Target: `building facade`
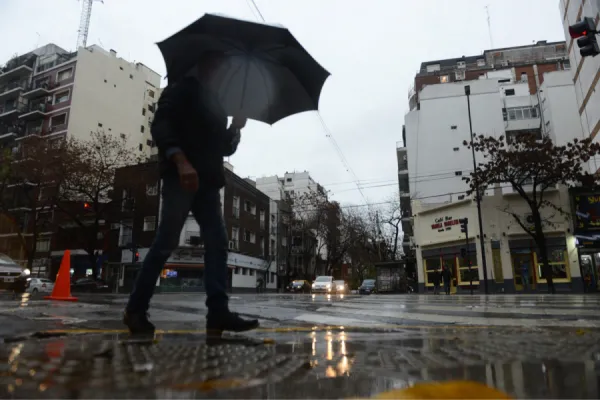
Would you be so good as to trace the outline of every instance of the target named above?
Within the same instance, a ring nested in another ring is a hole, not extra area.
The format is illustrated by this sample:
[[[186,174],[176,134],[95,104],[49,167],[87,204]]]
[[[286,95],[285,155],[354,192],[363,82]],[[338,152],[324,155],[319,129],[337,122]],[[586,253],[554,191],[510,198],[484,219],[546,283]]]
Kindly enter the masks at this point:
[[[30,134],[45,137],[51,140],[59,140],[69,137],[87,140],[91,132],[101,130],[126,139],[128,145],[142,156],[148,156],[155,152],[149,129],[155,109],[160,85],[160,75],[141,63],[132,63],[118,57],[115,50],[107,51],[96,45],[80,49],[76,52],[68,52],[53,44],[48,44],[7,62],[0,72],[0,145],[14,147],[19,145],[19,141]]]
[[[257,178],[256,187],[271,199],[270,208],[271,229],[270,238],[274,258],[277,260],[278,270],[282,280],[282,285],[287,285],[291,279],[310,279],[309,275],[313,276],[313,271],[318,275],[322,272],[317,270],[317,250],[319,246],[315,235],[310,236],[305,232],[301,232],[290,226],[290,218],[293,212],[292,199],[312,192],[326,199],[327,195],[325,189],[310,176],[309,171],[301,172],[287,172],[281,177],[276,175],[267,177]],[[326,249],[321,245],[321,257],[325,256]]]
[[[570,37],[568,30],[569,26],[574,24],[586,17],[591,17],[596,23],[596,30],[600,29],[600,0],[559,0],[559,8],[567,42],[568,55],[572,66],[572,79],[575,87],[578,112],[586,137],[595,138],[600,130],[600,91],[597,90],[600,79],[600,57],[581,57],[576,41]]]
[[[429,293],[433,291],[433,272],[447,266],[452,273],[452,293],[469,293],[472,285],[474,292],[482,292],[484,276],[481,253],[486,253],[488,293],[548,292],[546,279],[542,277],[541,258],[532,237],[504,210],[508,209],[521,217],[521,221],[529,221],[530,208],[518,194],[497,192],[493,195],[486,196],[482,204],[482,211],[484,235],[484,249],[481,248],[477,226],[477,210],[475,202],[471,198],[441,205],[424,204],[418,201],[413,202],[414,225],[416,245],[417,271],[420,293]],[[547,208],[542,210],[549,259],[553,273],[553,279],[557,292],[582,292],[584,288],[578,257],[577,242],[572,230],[570,218]],[[563,188],[548,192],[548,200],[567,211],[570,205],[569,192]],[[460,218],[468,218],[470,225],[468,243],[459,223]],[[463,258],[461,249],[468,250],[468,256]],[[523,273],[530,275],[528,280],[522,280]]]
[[[223,215],[229,239],[229,286],[234,291],[256,291],[257,282],[263,281],[263,288],[274,291],[277,287],[277,269],[269,249],[269,234],[270,222],[268,216],[269,198],[255,188],[253,184],[235,174],[230,164],[226,166],[226,185],[221,191],[221,200]],[[110,272],[118,283],[120,290],[129,291],[154,238],[160,217],[160,182],[157,162],[151,162],[120,169],[116,175],[114,189],[114,200],[116,204],[112,227],[110,260],[112,268]],[[161,291],[204,291],[203,275],[204,255],[202,231],[190,212],[180,235],[178,247],[170,257],[157,283]]]

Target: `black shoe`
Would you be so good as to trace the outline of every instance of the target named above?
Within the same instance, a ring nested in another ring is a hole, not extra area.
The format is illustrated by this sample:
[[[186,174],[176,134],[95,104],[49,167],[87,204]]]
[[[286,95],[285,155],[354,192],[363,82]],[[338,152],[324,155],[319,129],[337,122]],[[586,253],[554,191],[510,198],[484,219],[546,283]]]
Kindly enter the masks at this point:
[[[217,315],[207,315],[207,335],[210,337],[221,337],[223,331],[242,332],[252,330],[258,328],[259,324],[258,320],[246,320],[241,318],[237,313],[227,312]]]
[[[138,313],[125,311],[123,319],[123,323],[128,327],[131,334],[134,335],[154,335],[155,331],[155,327],[148,319],[147,313]]]

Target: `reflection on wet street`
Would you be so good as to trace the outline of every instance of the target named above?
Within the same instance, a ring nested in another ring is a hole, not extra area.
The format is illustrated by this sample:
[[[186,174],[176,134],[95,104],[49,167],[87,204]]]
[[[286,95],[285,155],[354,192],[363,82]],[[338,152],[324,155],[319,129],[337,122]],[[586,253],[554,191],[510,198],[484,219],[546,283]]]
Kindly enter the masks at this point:
[[[477,328],[467,329],[443,327],[385,330],[358,329],[336,326],[282,331],[258,332],[251,338],[233,337],[218,343],[206,344],[202,333],[161,334],[153,340],[134,341],[125,334],[76,335],[4,344],[0,353],[2,397],[10,397],[85,398],[127,397],[228,398],[331,398],[370,397],[383,392],[409,387],[419,382],[461,380],[479,382],[518,398],[598,398],[599,333],[570,330],[522,331]]]

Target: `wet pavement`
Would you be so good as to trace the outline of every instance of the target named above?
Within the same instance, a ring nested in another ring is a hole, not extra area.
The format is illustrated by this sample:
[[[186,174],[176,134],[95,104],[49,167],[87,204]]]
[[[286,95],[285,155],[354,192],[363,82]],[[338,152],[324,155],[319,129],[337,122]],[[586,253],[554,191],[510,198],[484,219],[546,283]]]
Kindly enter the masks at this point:
[[[464,380],[482,383],[517,398],[598,398],[600,394],[600,334],[598,314],[600,298],[589,296],[400,296],[336,297],[301,295],[233,295],[232,308],[244,314],[261,316],[262,329],[242,335],[230,336],[218,343],[205,343],[202,295],[166,295],[155,297],[151,316],[161,330],[153,341],[132,340],[118,321],[125,299],[121,296],[90,296],[68,304],[28,299],[24,302],[0,298],[0,333],[5,341],[0,346],[0,398],[364,398],[426,382]],[[442,388],[435,397],[445,397]]]

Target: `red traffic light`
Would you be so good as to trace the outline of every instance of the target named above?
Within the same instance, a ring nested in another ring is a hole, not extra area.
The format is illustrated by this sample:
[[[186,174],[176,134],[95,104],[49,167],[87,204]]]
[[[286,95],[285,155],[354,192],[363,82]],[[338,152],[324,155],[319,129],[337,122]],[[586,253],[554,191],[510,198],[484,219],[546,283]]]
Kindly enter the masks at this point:
[[[89,209],[90,208],[90,204],[86,202],[84,204],[84,208],[87,209]]]
[[[583,36],[586,36],[590,33],[595,33],[595,24],[594,20],[590,17],[585,17],[584,19],[577,23],[573,25],[569,26],[569,32],[570,36],[574,39],[579,38]]]

